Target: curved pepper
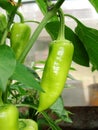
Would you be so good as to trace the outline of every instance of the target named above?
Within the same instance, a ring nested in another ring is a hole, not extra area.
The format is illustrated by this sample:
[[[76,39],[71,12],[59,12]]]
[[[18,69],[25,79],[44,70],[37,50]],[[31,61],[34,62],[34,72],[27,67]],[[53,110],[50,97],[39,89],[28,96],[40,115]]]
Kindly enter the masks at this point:
[[[73,45],[70,41],[66,40],[56,40],[51,43],[48,56],[43,73],[42,79],[41,81],[41,85],[43,89],[46,92],[40,92],[39,101],[39,105],[38,110],[39,112],[44,110],[48,108],[55,102],[62,92],[63,89],[65,84],[68,72],[70,68],[71,62],[72,62],[73,50],[74,50]]]
[[[64,34],[65,28],[65,24],[63,11],[60,8],[58,11],[60,18],[60,27],[58,35],[57,40],[53,41],[50,45],[49,52],[46,63],[44,69],[42,77],[41,83],[40,83],[42,87],[45,92],[40,92],[39,97],[39,101],[38,112],[40,112],[47,109],[53,105],[57,99],[61,94],[65,85],[65,84],[70,67],[72,60],[73,55],[74,47],[71,41],[65,39],[65,32]]]
[[[18,124],[18,118],[19,116],[18,109],[16,108],[17,107],[11,104],[3,104],[5,105],[1,105],[0,108],[0,130],[18,130],[19,129]]]
[[[19,119],[19,130],[38,130],[38,126],[36,122],[34,120],[28,119]]]
[[[27,24],[23,23],[14,23],[11,29],[10,39],[11,43],[11,46],[15,53],[17,61],[19,58],[20,58],[23,52],[26,48],[28,44],[28,41],[30,37],[31,31],[31,29]]]

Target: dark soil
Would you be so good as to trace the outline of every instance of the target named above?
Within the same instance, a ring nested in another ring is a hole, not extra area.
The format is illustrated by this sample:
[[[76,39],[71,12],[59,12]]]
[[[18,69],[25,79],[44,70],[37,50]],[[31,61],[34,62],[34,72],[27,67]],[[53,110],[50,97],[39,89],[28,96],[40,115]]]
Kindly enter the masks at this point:
[[[65,107],[66,109],[73,113],[71,116],[71,118],[73,122],[74,123],[68,123],[62,122],[60,125],[62,129],[63,130],[98,130],[98,109],[97,105],[96,107],[90,106],[92,107],[88,106],[84,106],[86,107]]]

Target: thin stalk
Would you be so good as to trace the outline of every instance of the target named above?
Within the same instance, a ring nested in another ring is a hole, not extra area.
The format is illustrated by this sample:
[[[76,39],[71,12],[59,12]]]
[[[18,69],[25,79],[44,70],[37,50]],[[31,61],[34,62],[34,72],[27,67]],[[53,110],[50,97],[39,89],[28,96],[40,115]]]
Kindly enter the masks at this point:
[[[8,28],[6,28],[3,34],[2,39],[0,45],[6,44],[5,43],[5,42],[8,32]]]
[[[62,9],[59,9],[58,14],[59,12],[60,20],[60,27],[57,40],[64,40],[65,38],[65,33],[64,35],[65,28],[65,24],[64,15]]]
[[[18,11],[15,13],[19,16],[21,24],[22,23],[24,23],[24,18],[22,14]]]
[[[39,21],[31,20],[24,20],[24,22],[30,22],[40,24],[40,22]]]
[[[26,107],[31,108],[36,110],[38,109],[34,106],[29,104],[16,104],[17,107]]]
[[[28,43],[28,45],[24,52],[22,54],[19,60],[19,62],[22,62],[25,58],[28,53],[34,44],[38,37],[40,33],[47,23],[47,21],[49,21],[56,13],[64,1],[65,0],[58,0],[58,1],[54,6],[54,8],[47,13],[46,14],[42,21],[41,22],[38,26],[35,31],[32,35]]]
[[[45,112],[41,112],[41,113],[45,118],[49,124],[52,129],[55,130],[61,130],[60,127],[58,127],[56,123],[51,119],[52,118],[48,116]]]

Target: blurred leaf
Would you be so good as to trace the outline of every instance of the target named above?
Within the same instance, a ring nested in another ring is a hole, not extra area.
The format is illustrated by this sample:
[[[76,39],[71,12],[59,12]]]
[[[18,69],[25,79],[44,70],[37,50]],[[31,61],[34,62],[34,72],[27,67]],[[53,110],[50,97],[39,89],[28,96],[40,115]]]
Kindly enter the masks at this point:
[[[67,39],[71,41],[72,41],[72,42],[74,46],[74,50],[73,61],[77,63],[78,64],[85,66],[87,66],[88,68],[89,64],[89,60],[88,55],[85,48],[84,47],[83,43],[82,43],[78,37],[70,28],[66,26],[65,29],[65,35],[66,39]],[[57,21],[53,21],[55,22],[50,22],[46,25],[46,29],[48,33],[49,33],[53,40],[57,39],[59,27],[60,23]]]
[[[89,0],[91,4],[92,4],[96,11],[97,13],[98,11],[98,0]]]
[[[69,114],[72,114],[70,112],[64,109],[64,104],[62,98],[63,97],[59,97],[57,101],[51,106],[51,110],[57,114],[62,120],[67,122],[72,123],[72,121],[69,116]]]
[[[10,77],[14,80],[16,80],[22,83],[30,88],[30,87],[36,89],[40,91],[43,91],[40,85],[35,79],[33,74],[29,71],[28,71],[27,67],[26,67],[23,65],[17,62],[15,71],[12,77]]]
[[[0,88],[2,91],[6,91],[5,90],[7,86],[8,80],[10,78],[14,71],[15,70],[16,62],[14,54],[11,48],[5,45],[1,45],[0,48]]]
[[[17,6],[13,1],[11,2],[8,1],[10,0],[0,0],[0,7],[4,9],[9,13],[12,13],[13,11]],[[12,4],[11,5],[11,3],[12,3]]]
[[[49,125],[45,118],[41,117],[40,119],[39,117],[37,121],[38,125],[38,130],[42,130]]]
[[[97,30],[93,28],[87,27],[81,23],[81,22],[77,20],[77,24],[78,24],[75,30],[76,32],[76,33],[84,45],[88,54],[89,58],[94,70],[96,70],[97,69],[98,71],[98,34],[98,30]]]
[[[15,82],[17,83],[12,84],[9,89],[10,89],[10,91],[16,90],[17,91],[18,91],[17,95],[19,92],[20,95],[24,95],[28,93],[26,92],[25,88],[29,88],[28,87],[24,85],[19,82]]]
[[[75,80],[75,78],[70,74],[69,73],[67,77],[70,79]]]

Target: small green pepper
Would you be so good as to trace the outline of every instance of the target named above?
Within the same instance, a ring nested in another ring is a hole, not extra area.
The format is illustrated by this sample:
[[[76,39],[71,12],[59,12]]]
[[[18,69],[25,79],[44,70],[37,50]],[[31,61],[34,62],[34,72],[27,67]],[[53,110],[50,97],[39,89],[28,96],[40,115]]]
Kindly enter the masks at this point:
[[[30,37],[31,31],[31,29],[27,24],[23,23],[14,23],[11,29],[10,37],[11,45],[11,46],[15,53],[16,57],[16,58],[18,61],[21,56],[23,52],[26,48],[28,45],[28,41]]]
[[[28,119],[19,119],[19,130],[38,130],[38,126],[36,122],[34,120]]]
[[[19,116],[18,109],[16,108],[17,107],[11,104],[3,104],[5,105],[1,105],[0,108],[0,130],[19,130],[18,119]]]

